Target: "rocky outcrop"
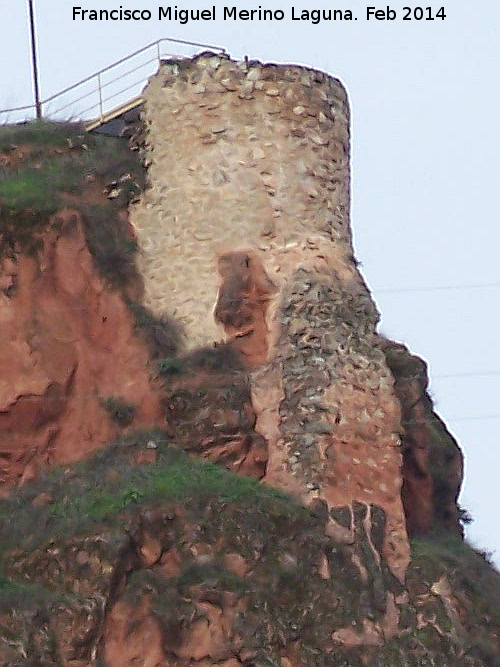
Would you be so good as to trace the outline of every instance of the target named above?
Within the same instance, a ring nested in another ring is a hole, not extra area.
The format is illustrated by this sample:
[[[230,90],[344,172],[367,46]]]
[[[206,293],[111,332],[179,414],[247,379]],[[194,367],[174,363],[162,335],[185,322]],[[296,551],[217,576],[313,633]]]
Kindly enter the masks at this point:
[[[200,458],[217,463],[234,472],[259,479],[264,477],[268,460],[268,443],[256,430],[256,417],[252,403],[248,373],[237,350],[228,345],[222,345],[214,348],[202,348],[177,359],[165,360],[162,366],[162,377],[164,384],[164,395],[163,404],[172,439],[176,445]]]
[[[148,368],[149,352],[134,331],[134,319],[121,292],[112,289],[99,274],[88,247],[80,213],[69,209],[54,215],[41,239],[39,249],[31,254],[24,252],[10,254],[1,260],[0,327],[0,483],[4,484],[32,476],[39,464],[68,462],[84,458],[122,431],[120,418],[136,427],[160,420],[159,398],[151,383]],[[129,410],[128,418],[119,413],[127,405]]]
[[[394,577],[383,554],[384,514],[375,506],[358,503],[336,518],[351,534],[350,542],[328,533],[328,509],[322,501],[308,509],[262,484],[224,471],[220,466],[194,461],[165,445],[165,435],[158,431],[124,438],[79,468],[57,469],[37,484],[30,484],[0,506],[0,553],[3,571],[0,580],[0,666],[7,667],[35,665],[86,667],[167,667],[239,667],[245,665],[276,665],[280,667],[365,667],[420,667],[427,664],[442,667],[492,667],[498,658],[500,578],[481,557],[455,537],[440,541],[419,540],[413,543],[412,561],[403,584]]]
[[[463,455],[456,441],[447,429],[443,421],[434,411],[432,401],[428,393],[428,379],[427,366],[421,358],[411,354],[405,346],[391,341],[383,341],[383,347],[387,362],[395,379],[395,390],[402,407],[402,446],[403,460],[402,473],[403,477],[402,496],[409,533],[414,535],[442,529],[461,535],[460,512],[457,502],[463,479]]]

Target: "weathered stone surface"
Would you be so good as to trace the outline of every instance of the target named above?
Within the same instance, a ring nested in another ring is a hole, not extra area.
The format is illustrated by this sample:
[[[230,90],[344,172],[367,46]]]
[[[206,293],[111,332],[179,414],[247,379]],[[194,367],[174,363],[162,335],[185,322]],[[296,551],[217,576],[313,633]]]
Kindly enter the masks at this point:
[[[134,333],[134,321],[121,293],[110,289],[98,274],[87,246],[79,212],[67,210],[55,216],[49,230],[44,234],[42,247],[36,257],[24,254],[2,260],[0,266],[3,281],[11,286],[0,298],[0,484],[15,481],[25,470],[28,477],[36,474],[37,464],[65,462],[81,459],[118,434],[120,429],[102,405],[102,398],[119,396],[137,408],[131,425],[135,427],[159,421],[159,398],[151,385],[148,370],[148,350]]]
[[[248,374],[242,365],[237,354],[230,346],[219,346],[215,348],[203,348],[180,359],[177,373],[165,376],[165,397],[163,402],[172,437],[177,446],[200,457],[222,465],[233,472],[260,479],[264,476],[268,459],[268,442],[255,430],[256,416],[252,403]]]
[[[349,244],[348,211],[349,207],[348,114],[345,91],[337,80],[324,76],[321,84],[315,83],[316,71],[300,67],[237,63],[226,58],[203,56],[190,61],[166,62],[145,90],[150,166],[149,174],[151,187],[132,210],[131,217],[143,249],[141,267],[145,280],[145,302],[157,312],[168,310],[185,323],[189,346],[208,344],[221,337],[222,330],[215,322],[212,314],[221,280],[218,274],[218,257],[226,252],[252,250],[267,272],[271,256],[276,264],[274,274],[286,260],[282,252],[310,236],[318,235],[324,239]],[[300,103],[308,111],[307,118],[297,116],[294,111]],[[231,81],[233,85],[214,89],[210,84]],[[264,78],[266,84],[262,90],[255,90],[255,83]],[[205,85],[201,94],[198,89],[200,82]]]

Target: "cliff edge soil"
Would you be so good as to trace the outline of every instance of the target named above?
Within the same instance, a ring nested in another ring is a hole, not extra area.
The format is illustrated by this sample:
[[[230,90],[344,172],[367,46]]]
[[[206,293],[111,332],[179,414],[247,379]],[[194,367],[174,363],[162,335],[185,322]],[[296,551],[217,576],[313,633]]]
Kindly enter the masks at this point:
[[[4,128],[0,137],[3,147],[4,176],[0,185],[1,216],[0,231],[0,434],[0,484],[6,485],[33,476],[38,468],[50,464],[81,459],[118,435],[126,422],[135,427],[159,422],[159,400],[148,372],[149,351],[135,330],[135,319],[129,301],[140,297],[141,283],[133,262],[135,239],[126,225],[126,195],[112,205],[104,187],[105,179],[123,175],[128,160],[140,177],[140,172],[126,145],[113,146],[98,138],[85,137],[78,126],[59,127],[41,123],[39,127]]]

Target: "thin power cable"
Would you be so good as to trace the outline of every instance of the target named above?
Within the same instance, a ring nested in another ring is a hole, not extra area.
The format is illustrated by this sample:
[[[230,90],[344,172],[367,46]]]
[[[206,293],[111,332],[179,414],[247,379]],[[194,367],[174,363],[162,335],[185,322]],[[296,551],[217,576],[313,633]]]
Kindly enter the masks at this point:
[[[494,282],[492,283],[460,284],[437,286],[432,286],[422,287],[414,286],[398,288],[385,288],[381,289],[375,288],[371,290],[374,296],[383,293],[397,293],[420,292],[445,291],[450,290],[468,290],[479,289],[500,288],[500,282]]]
[[[434,378],[445,379],[450,378],[471,377],[494,376],[500,376],[500,371],[478,371],[476,372],[453,373],[447,374],[435,374],[429,376],[431,380]],[[401,376],[409,379],[416,376]]]
[[[495,414],[491,415],[481,415],[461,417],[443,419],[446,425],[451,422],[471,421],[480,420],[489,420],[500,419],[500,414]]]

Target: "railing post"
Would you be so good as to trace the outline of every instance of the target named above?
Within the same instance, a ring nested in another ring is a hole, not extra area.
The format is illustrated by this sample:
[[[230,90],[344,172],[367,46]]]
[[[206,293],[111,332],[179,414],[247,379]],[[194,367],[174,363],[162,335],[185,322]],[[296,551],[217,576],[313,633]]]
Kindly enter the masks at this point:
[[[33,5],[33,0],[29,0],[28,3],[30,26],[31,47],[32,55],[33,85],[34,89],[36,117],[39,121],[42,117],[42,104],[40,95],[39,78],[38,68],[37,47],[36,40],[35,21]]]
[[[99,100],[99,107],[100,117],[102,120],[103,114],[103,101],[102,94],[101,79],[101,75],[100,71],[97,75],[98,84]]]

